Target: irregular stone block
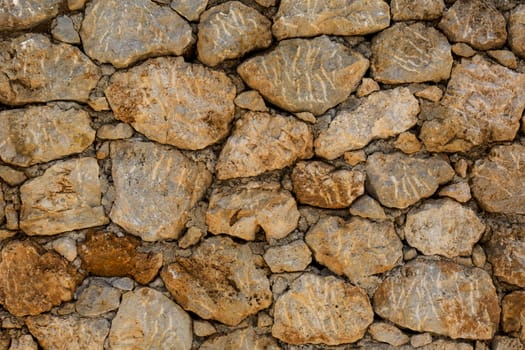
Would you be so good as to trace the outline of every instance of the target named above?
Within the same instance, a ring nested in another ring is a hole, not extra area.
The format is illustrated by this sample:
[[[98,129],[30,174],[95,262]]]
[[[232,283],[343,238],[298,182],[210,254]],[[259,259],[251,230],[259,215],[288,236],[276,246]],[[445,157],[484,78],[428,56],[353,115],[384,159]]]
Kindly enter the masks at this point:
[[[267,112],[268,109],[261,95],[257,91],[252,90],[246,91],[238,94],[234,101],[234,102],[238,107],[249,110],[254,111]]]
[[[382,322],[375,322],[369,327],[368,331],[374,340],[387,343],[396,347],[405,344],[409,342],[409,337],[396,327],[388,323]]]
[[[307,245],[301,240],[297,240],[292,243],[280,246],[272,246],[266,251],[263,257],[273,273],[302,271],[311,263],[311,253]]]
[[[514,225],[506,229],[500,228],[494,231],[491,238],[486,245],[487,258],[493,267],[494,275],[501,281],[524,288],[525,286],[525,261],[523,258],[525,255],[525,225]]]
[[[117,289],[102,281],[92,280],[89,286],[80,293],[75,306],[76,310],[81,316],[90,317],[95,317],[116,309],[119,307],[120,303],[121,292]]]
[[[514,8],[510,13],[508,24],[509,35],[508,40],[511,48],[514,53],[522,58],[525,58],[525,3]]]
[[[21,171],[16,170],[8,166],[6,166],[0,165],[0,179],[1,179],[11,186],[16,186],[22,183],[26,180],[27,180],[27,176]]]
[[[237,350],[241,349],[260,350],[280,350],[280,348],[275,340],[269,336],[263,336],[256,334],[254,328],[250,327],[242,329],[236,330],[232,332],[206,341],[200,346],[199,350]]]
[[[170,6],[174,10],[189,21],[195,21],[199,20],[201,13],[205,10],[209,0],[172,0]]]
[[[363,195],[353,202],[349,210],[350,214],[355,216],[359,216],[365,218],[369,218],[375,220],[383,220],[387,219],[385,212],[381,205],[375,200],[371,197],[367,195]]]
[[[69,16],[64,15],[56,17],[53,22],[51,32],[54,39],[67,43],[72,44],[81,44],[81,40],[79,35],[74,26],[73,20]]]
[[[432,20],[440,17],[445,9],[445,4],[443,0],[392,0],[390,4],[392,15],[392,19],[396,21],[415,20]]]
[[[506,295],[502,301],[502,319],[501,319],[503,331],[507,333],[518,333],[522,342],[525,342],[525,291],[516,291]]]
[[[59,12],[63,0],[0,0],[0,32],[5,31],[24,30],[35,26],[56,16]]]

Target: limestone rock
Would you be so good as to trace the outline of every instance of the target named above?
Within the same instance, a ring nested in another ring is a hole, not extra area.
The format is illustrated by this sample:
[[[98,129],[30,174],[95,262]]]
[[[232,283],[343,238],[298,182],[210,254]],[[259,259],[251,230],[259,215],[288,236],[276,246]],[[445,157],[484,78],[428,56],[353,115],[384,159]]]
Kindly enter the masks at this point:
[[[87,102],[90,92],[96,85],[101,76],[100,69],[76,47],[66,44],[54,44],[45,36],[41,34],[27,34],[5,41],[0,41],[0,98],[0,103],[11,105],[20,105],[28,103],[53,101],[54,100],[72,100],[82,102]]]
[[[384,210],[378,202],[371,197],[367,195],[363,195],[353,202],[349,210],[350,214],[356,216],[378,220],[383,220],[387,219],[387,217]]]
[[[428,158],[416,156],[408,156],[399,152],[388,154],[377,152],[368,157],[366,165],[367,180],[366,185],[367,191],[381,202],[383,206],[398,208],[406,208],[423,198],[429,197],[437,190],[438,186],[451,180],[454,175],[454,171],[448,162],[436,156]]]
[[[432,20],[440,17],[445,9],[445,4],[443,0],[392,0],[390,4],[392,15],[392,19],[396,21],[415,20]]]
[[[383,342],[390,344],[394,346],[399,346],[405,344],[409,342],[409,337],[396,327],[388,323],[382,322],[375,322],[369,327],[368,331],[372,337],[374,339],[378,341]]]
[[[291,165],[300,159],[310,158],[313,154],[313,135],[307,124],[294,118],[257,112],[249,112],[236,122],[234,130],[221,151],[216,168],[218,178],[222,180],[231,178],[255,176],[268,171],[284,168]]]
[[[364,97],[369,95],[374,92],[379,91],[380,91],[380,87],[378,83],[374,80],[370,78],[363,78],[355,94],[359,97]]]
[[[254,90],[249,90],[251,91],[246,91],[241,93],[235,98],[234,102],[238,107],[249,110],[254,111],[267,112],[268,109],[262,97],[258,92]]]
[[[311,263],[311,253],[307,245],[301,240],[297,240],[282,246],[273,246],[268,249],[263,256],[265,261],[268,265],[273,273],[302,271]]]
[[[28,29],[35,26],[56,16],[59,12],[63,0],[0,0],[0,32],[7,31],[21,30]]]
[[[274,19],[273,34],[280,40],[293,37],[311,37],[323,34],[348,36],[355,35],[362,35],[377,32],[387,27],[390,23],[390,10],[388,4],[382,0],[337,0],[329,2],[318,0],[312,2],[305,0],[282,0],[277,13]]]
[[[3,192],[0,187],[0,223],[3,223],[5,215],[5,202]]]
[[[520,335],[521,340],[525,343],[525,291],[515,291],[505,296],[502,301],[502,323],[503,331],[507,333],[516,333]]]
[[[117,141],[111,144],[112,174],[116,192],[116,197],[110,215],[112,221],[121,226],[128,232],[138,236],[147,241],[154,241],[170,238],[177,238],[186,223],[190,210],[204,194],[211,181],[211,175],[206,169],[204,164],[195,162],[187,158],[179,151],[168,147],[149,142],[133,141]]]
[[[209,0],[172,0],[170,6],[174,10],[189,21],[195,21],[199,20],[201,13],[205,10]]]
[[[274,104],[290,112],[302,112],[306,111],[319,115],[343,101],[356,89],[369,66],[369,61],[360,54],[332,41],[326,35],[312,39],[292,39],[279,42],[276,48],[266,54],[248,59],[238,66],[237,70],[241,77],[249,86],[258,91],[267,99]]]
[[[345,162],[352,166],[356,166],[358,164],[365,162],[367,157],[366,153],[361,149],[362,150],[350,151],[346,152],[343,154],[343,158]]]
[[[374,79],[387,84],[415,83],[419,82],[444,80],[449,78],[453,62],[450,45],[445,36],[435,29],[420,22],[412,24],[398,23],[383,31],[374,37],[372,41],[372,50],[373,56],[371,70]]]
[[[409,262],[389,276],[380,286],[374,296],[374,310],[378,315],[399,325],[419,332],[426,331],[448,336],[454,339],[459,338],[484,340],[492,338],[497,328],[499,322],[500,310],[495,288],[490,275],[482,269],[468,267],[444,260],[434,260],[418,258]]]
[[[16,316],[35,315],[45,312],[65,301],[71,300],[77,286],[83,278],[72,265],[54,251],[48,251],[33,241],[26,240],[24,241],[11,241],[4,246],[1,252],[0,273],[0,302],[7,311]]]
[[[208,231],[214,234],[227,234],[247,240],[253,240],[260,227],[264,230],[267,240],[284,238],[296,228],[300,216],[294,197],[287,191],[282,189],[279,183],[251,182],[245,185],[236,187],[232,189],[228,187],[221,187],[213,191],[210,197],[208,209],[206,213],[206,223],[208,227]]]
[[[83,9],[87,0],[67,0],[67,5],[69,9],[69,10],[73,11]]]
[[[491,344],[491,349],[494,350],[521,350],[525,349],[525,347],[521,341],[517,338],[510,337],[504,336],[495,336]]]
[[[491,238],[487,243],[486,248],[487,257],[493,268],[494,274],[499,280],[524,288],[525,286],[525,262],[523,258],[525,255],[525,225],[516,225],[506,229],[500,228],[494,232]]]
[[[196,336],[201,337],[206,337],[213,334],[217,333],[217,331],[215,327],[211,322],[198,320],[194,320],[193,323],[193,331]]]
[[[490,50],[486,52],[488,53],[487,54],[498,62],[498,63],[511,69],[517,69],[519,64],[518,59],[515,54],[511,51],[507,50]]]
[[[86,111],[75,109],[71,104],[69,108],[54,106],[35,106],[22,109],[11,109],[0,112],[0,137],[3,141],[0,145],[0,157],[4,162],[19,166],[27,166],[60,158],[72,154],[79,153],[91,145],[95,137],[95,132],[90,126],[91,119]]]
[[[299,202],[305,204],[325,208],[335,209],[348,207],[355,199],[364,193],[365,174],[359,171],[340,169],[336,170],[334,166],[319,161],[299,162],[292,171],[292,178],[293,190]]]
[[[407,130],[416,124],[418,114],[420,110],[418,101],[407,88],[398,88],[390,90],[385,90],[374,93],[365,98],[355,110],[339,112],[331,123],[328,129],[321,132],[319,136],[315,141],[315,148],[316,154],[328,159],[335,159],[346,151],[360,149],[376,138],[389,138]]]
[[[420,97],[433,102],[437,102],[440,101],[443,96],[443,91],[438,86],[432,85],[424,89],[416,92],[414,96]]]
[[[471,195],[470,188],[467,182],[457,182],[459,183],[454,183],[444,187],[438,192],[439,195],[449,197],[459,202],[463,203],[467,202],[471,199]]]
[[[431,120],[426,121],[421,128],[420,137],[429,152],[449,152],[468,151],[473,147],[489,142],[513,140],[519,128],[520,119],[525,106],[525,74],[520,74],[499,65],[490,63],[480,56],[475,56],[472,60],[466,59],[460,64],[455,66],[445,94],[440,103],[432,108]]]
[[[228,1],[228,2],[212,7],[206,11],[201,15],[198,27],[198,36],[197,47],[198,59],[202,62],[210,66],[215,66],[225,60],[240,57],[251,51],[268,47],[272,41],[272,35],[270,29],[271,21],[256,10],[243,4],[238,1]]]
[[[263,270],[256,266],[256,257],[248,246],[235,243],[228,237],[219,236],[206,239],[197,247],[190,258],[178,257],[176,262],[164,268],[160,274],[167,288],[177,302],[185,309],[195,313],[204,319],[214,319],[227,325],[232,326],[239,324],[244,318],[270,306],[272,299],[272,294],[269,287],[269,282]]]
[[[81,40],[79,35],[74,26],[73,20],[68,16],[63,15],[57,17],[53,22],[51,32],[54,39],[67,43],[72,44],[80,44]]]
[[[101,126],[97,131],[97,137],[101,139],[111,140],[124,139],[130,138],[133,134],[133,130],[128,124],[124,123],[119,123],[117,124],[106,124]]]
[[[109,86],[105,92],[116,118],[132,125],[136,130],[152,140],[180,148],[194,150],[204,148],[224,138],[229,133],[229,124],[234,115],[235,86],[224,73],[212,70],[201,65],[186,63],[182,57],[161,57],[149,60],[124,72],[118,72],[113,75]]]
[[[194,41],[190,25],[175,12],[168,8],[160,6],[151,1],[145,0],[95,0],[89,2],[85,10],[85,14],[80,33],[84,49],[88,56],[102,63],[110,63],[119,68],[124,68],[137,61],[148,57],[164,55],[182,55]],[[135,28],[135,30],[124,30],[124,28]]]
[[[328,216],[320,219],[318,223],[309,230],[305,238],[306,242],[314,252],[315,259],[320,263],[326,266],[332,271],[340,275],[344,274],[354,283],[362,278],[389,271],[402,259],[402,244],[395,232],[392,222],[375,222],[354,216],[347,222],[340,218],[332,216]]]
[[[417,136],[410,132],[404,132],[399,134],[393,144],[395,148],[400,150],[406,154],[411,154],[419,152],[421,150],[422,146],[421,142],[418,140]]]
[[[323,277],[309,273],[306,273],[293,282],[289,290],[276,301],[274,309],[274,324],[272,328],[272,335],[288,344],[304,344],[308,343],[334,345],[355,342],[364,336],[367,328],[373,321],[373,311],[366,293],[361,289],[332,276]]]
[[[506,41],[507,36],[505,19],[501,13],[492,5],[489,2],[481,0],[458,0],[445,12],[441,21],[438,26],[447,36],[451,42],[464,42],[477,49],[484,50],[496,48],[502,46]]]
[[[11,186],[16,186],[24,182],[27,178],[27,177],[24,173],[24,172],[16,170],[8,166],[6,166],[0,165],[0,179],[1,179]]]
[[[75,260],[78,254],[75,240],[69,237],[61,237],[54,240],[49,244],[51,248],[68,260],[70,262]]]
[[[413,335],[410,339],[410,345],[416,348],[422,347],[426,345],[431,345],[433,338],[432,340],[432,335],[429,333],[420,333],[422,334],[417,334]]]
[[[95,158],[79,158],[58,162],[47,169],[42,176],[37,177],[25,183],[20,189],[22,205],[20,215],[20,227],[27,235],[51,235],[67,231],[97,226],[106,224],[108,220],[101,205],[101,186],[99,176],[99,168]]]
[[[452,52],[457,55],[461,57],[471,57],[475,55],[476,53],[477,52],[468,45],[464,43],[455,43],[457,44],[452,45]]]
[[[116,316],[113,320],[109,336],[110,348],[114,350],[143,349],[170,349],[190,350],[192,342],[192,326],[190,316],[180,307],[161,293],[153,289],[143,288],[136,291],[130,292],[123,295],[121,305]]]
[[[11,339],[11,343],[9,346],[9,350],[38,350],[38,345],[35,341],[31,335],[27,334],[23,335],[19,337],[14,339]]]
[[[439,254],[450,258],[458,256],[462,256],[471,255],[473,246],[481,237],[485,230],[485,226],[473,210],[460,204],[450,199],[428,200],[420,207],[411,209],[407,215],[404,228],[404,236],[410,246],[416,248],[424,254],[429,255]]]
[[[199,349],[200,350],[237,350],[241,349],[260,350],[280,350],[280,348],[275,340],[268,336],[261,336],[256,334],[254,328],[248,327],[249,328],[240,329],[219,337],[214,338],[203,343]]]
[[[525,58],[525,3],[514,8],[511,12],[509,18],[508,27],[509,33],[509,44],[512,49],[514,53],[522,58]]]
[[[88,287],[81,292],[75,306],[77,311],[81,316],[90,317],[95,317],[116,309],[119,307],[120,303],[121,292],[117,289],[102,281],[93,280]]]

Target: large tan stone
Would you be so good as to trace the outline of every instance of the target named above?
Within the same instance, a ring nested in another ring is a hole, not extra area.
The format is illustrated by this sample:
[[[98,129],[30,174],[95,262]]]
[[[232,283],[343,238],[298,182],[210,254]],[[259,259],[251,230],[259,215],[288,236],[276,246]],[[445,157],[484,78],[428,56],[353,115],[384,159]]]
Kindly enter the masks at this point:
[[[280,350],[280,348],[275,340],[269,336],[263,336],[256,334],[255,330],[252,326],[247,328],[239,329],[225,335],[220,336],[206,341],[200,346],[199,350],[238,350],[242,349],[251,350]]]
[[[392,15],[392,19],[396,21],[415,20],[432,20],[440,17],[445,9],[445,4],[443,0],[392,0],[390,4]]]
[[[37,25],[40,23],[51,19],[57,15],[64,0],[0,0],[0,31],[7,31],[28,29]]]
[[[486,244],[485,250],[487,254],[488,261],[492,264],[494,275],[501,281],[524,288],[525,286],[525,261],[523,258],[525,255],[525,225],[514,225],[507,228],[500,227],[494,230],[490,239]]]
[[[521,4],[514,8],[511,12],[508,21],[508,25],[509,35],[508,39],[510,47],[514,53],[522,58],[525,58],[525,4]]]

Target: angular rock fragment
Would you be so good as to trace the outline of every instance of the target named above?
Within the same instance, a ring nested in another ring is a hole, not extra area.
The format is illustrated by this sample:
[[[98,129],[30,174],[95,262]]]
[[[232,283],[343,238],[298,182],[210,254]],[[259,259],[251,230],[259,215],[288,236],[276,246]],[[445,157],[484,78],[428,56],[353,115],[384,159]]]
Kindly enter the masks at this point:
[[[72,44],[80,44],[81,40],[79,35],[74,26],[72,18],[68,16],[63,15],[57,17],[53,22],[51,32],[54,39],[67,43]]]
[[[491,349],[494,350],[523,350],[524,346],[520,339],[512,337],[504,336],[495,336],[491,343]]]
[[[117,72],[112,76],[110,84],[105,92],[116,118],[130,124],[139,132],[151,139],[160,143],[173,145],[179,148],[194,150],[204,148],[224,138],[229,133],[229,124],[234,115],[235,86],[224,73],[212,70],[201,65],[186,63],[182,57],[161,57],[149,60],[124,72]]]
[[[237,350],[241,349],[260,350],[280,350],[280,348],[275,340],[269,336],[263,336],[256,334],[254,328],[250,327],[242,329],[236,330],[228,334],[211,339],[204,342],[198,350]]]
[[[96,280],[92,280],[89,286],[80,293],[75,306],[76,310],[81,316],[90,317],[95,317],[116,309],[119,307],[120,303],[121,292],[117,289],[102,281]]]
[[[510,47],[514,53],[522,58],[525,58],[525,3],[514,8],[510,13],[508,25],[509,35],[508,39]]]
[[[515,54],[511,51],[507,50],[491,50],[486,53],[492,58],[502,65],[511,69],[517,69],[519,64],[518,59]]]
[[[268,265],[273,273],[302,271],[311,263],[311,253],[307,245],[301,240],[297,240],[291,243],[281,246],[273,246],[268,249],[263,256],[265,261]]]
[[[397,347],[398,346],[405,344],[409,342],[409,337],[396,327],[388,323],[382,322],[375,322],[369,327],[368,331],[374,340],[387,343]]]
[[[421,150],[422,146],[421,142],[418,139],[413,133],[409,132],[404,132],[399,134],[393,144],[395,148],[400,150],[406,154],[412,154],[417,152]]]
[[[133,134],[133,130],[128,124],[124,123],[119,123],[114,125],[112,124],[106,124],[97,129],[97,137],[101,139],[113,140],[130,138]]]
[[[390,4],[392,15],[392,19],[396,21],[415,20],[432,20],[440,17],[445,9],[445,4],[443,0],[392,0]]]
[[[387,219],[387,217],[384,210],[378,202],[371,197],[367,195],[363,195],[353,202],[349,210],[350,214],[355,216],[359,216],[365,218],[369,218],[375,220],[383,220]]]
[[[7,31],[21,30],[28,29],[53,18],[58,14],[63,0],[0,0],[0,32]]]
[[[501,281],[524,288],[525,286],[525,261],[523,258],[525,255],[525,225],[515,225],[506,229],[500,228],[494,231],[491,238],[486,245],[486,251],[488,260],[493,266],[494,275]]]
[[[21,171],[16,170],[8,166],[6,166],[0,165],[0,179],[1,179],[11,186],[15,186],[20,184],[27,180],[27,176]]]
[[[22,335],[17,338],[11,338],[11,342],[9,346],[9,350],[38,350],[38,345],[31,335],[27,334],[23,335]],[[7,343],[4,347],[4,344],[0,344],[0,348],[4,350],[4,349],[7,350]],[[6,339],[8,344],[10,339]]]
[[[369,61],[360,54],[332,41],[326,36],[310,39],[293,39],[282,41],[270,52],[247,60],[238,66],[237,70],[241,77],[249,86],[258,91],[267,99],[274,104],[290,112],[302,112],[307,111],[317,115],[323,114],[327,110],[345,100],[358,86],[369,65]]]
[[[201,13],[205,10],[209,0],[172,0],[170,6],[174,10],[189,21],[195,21],[199,20]]]
[[[246,109],[253,111],[267,112],[268,109],[261,95],[257,91],[251,90],[240,93],[235,99],[234,102],[237,106],[241,108]]]
[[[470,188],[467,182],[457,182],[459,183],[454,183],[444,187],[438,192],[439,195],[449,197],[459,202],[463,203],[468,202],[471,198],[471,193]]]
[[[511,333],[518,334],[522,342],[525,342],[525,291],[515,291],[505,296],[502,301],[502,323],[503,331],[507,333]]]

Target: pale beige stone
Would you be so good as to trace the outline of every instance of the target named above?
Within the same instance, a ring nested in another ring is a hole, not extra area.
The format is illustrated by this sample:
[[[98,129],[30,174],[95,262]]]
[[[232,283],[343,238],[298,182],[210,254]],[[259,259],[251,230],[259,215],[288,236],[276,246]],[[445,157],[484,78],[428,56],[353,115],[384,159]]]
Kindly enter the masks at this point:
[[[414,248],[409,248],[404,251],[403,258],[406,261],[412,260],[412,259],[416,258],[418,254],[416,249]]]
[[[359,97],[364,97],[369,95],[374,92],[379,91],[380,91],[380,87],[378,83],[374,80],[370,78],[363,78],[361,82],[361,83],[357,89],[356,94]]]
[[[490,57],[494,58],[498,63],[511,69],[515,69],[518,68],[518,59],[515,54],[511,51],[507,50],[490,50],[486,52]]]
[[[420,97],[433,102],[437,102],[442,99],[443,93],[443,91],[437,86],[433,85],[427,87],[422,90],[416,92],[414,96]]]
[[[11,339],[11,343],[9,347],[9,350],[38,350],[38,345],[35,341],[31,335],[27,334],[19,337],[20,338]]]
[[[56,16],[59,13],[61,5],[63,1],[61,0],[0,0],[0,32],[29,29]]]
[[[277,1],[278,0],[255,0],[256,3],[262,6],[267,7],[275,6]]]
[[[394,146],[401,151],[406,154],[412,154],[420,151],[422,147],[421,143],[418,139],[417,136],[410,132],[404,132],[399,134],[394,142]]]
[[[398,346],[403,345],[409,342],[409,337],[396,327],[388,323],[382,322],[375,322],[369,327],[368,331],[372,337],[374,339],[381,342],[387,343],[394,346]]]
[[[387,217],[384,210],[378,202],[371,197],[367,195],[363,195],[353,202],[349,210],[350,214],[361,217],[379,220],[383,220],[387,219]]]
[[[96,136],[101,139],[108,140],[126,139],[131,137],[133,134],[133,130],[128,124],[124,123],[119,123],[117,124],[106,124],[101,126],[97,131]]]
[[[525,255],[525,225],[514,225],[507,228],[500,227],[494,230],[492,235],[485,247],[487,255],[488,261],[492,264],[494,276],[501,281],[521,287],[525,287],[525,262],[523,258]]]
[[[16,170],[8,166],[2,165],[0,165],[0,178],[4,181],[11,186],[16,186],[24,182],[27,178],[27,177],[24,173],[24,172]]]
[[[467,182],[457,182],[459,183],[454,183],[444,187],[438,192],[438,195],[452,198],[461,203],[467,202],[472,198],[471,194],[470,187]]]
[[[19,214],[18,210],[15,206],[14,203],[10,202],[12,203],[6,203],[4,210],[5,220],[5,227],[9,230],[18,230],[19,228]]]
[[[469,46],[468,44],[462,43],[457,43],[453,45],[452,46],[452,52],[457,55],[463,57],[471,57],[475,55],[476,51]]]
[[[429,333],[423,333],[421,334],[417,334],[412,336],[410,340],[410,342],[411,346],[415,348],[419,348],[432,343],[432,335]]]
[[[262,97],[258,92],[254,90],[249,90],[251,91],[246,91],[239,94],[234,100],[234,102],[238,107],[252,111],[267,112],[268,108],[265,103]]]
[[[88,102],[87,101],[88,104],[93,110],[98,111],[107,111],[111,110],[111,109],[107,100],[104,96],[90,96]]]
[[[87,288],[82,291],[78,297],[75,306],[76,310],[81,316],[88,317],[95,317],[111,311],[115,310],[119,307],[120,303],[121,292],[117,289],[112,287],[102,280],[92,280]]]
[[[355,151],[350,151],[346,152],[343,154],[343,158],[345,162],[352,166],[354,166],[360,163],[365,162],[367,157],[366,153],[362,150],[357,150]]]
[[[512,49],[514,53],[522,58],[525,58],[525,4],[522,4],[515,7],[510,13],[508,21],[508,31],[509,36],[508,38],[509,44]]]
[[[415,20],[432,20],[440,17],[445,9],[445,4],[443,0],[392,0],[390,4],[392,15],[392,19],[396,21]]]
[[[4,195],[2,190],[0,187],[0,224],[3,223],[5,216],[5,204],[6,204],[4,199]]]
[[[313,124],[315,124],[317,120],[314,114],[309,112],[299,112],[294,115],[299,119],[306,122]]]
[[[170,6],[174,10],[189,21],[195,21],[199,20],[201,13],[205,10],[209,0],[172,0]]]
[[[476,244],[473,248],[472,253],[472,261],[475,267],[476,266],[482,268],[484,267],[487,260],[487,257],[485,252],[481,246]]]
[[[78,254],[75,240],[69,237],[61,237],[51,242],[50,243],[50,247],[69,261],[74,261]]]
[[[467,173],[469,165],[467,160],[463,158],[462,158],[458,160],[454,166],[454,168],[459,177],[465,178],[467,175]]]
[[[217,331],[214,325],[211,323],[207,321],[195,320],[193,323],[193,331],[196,336],[201,337],[206,337],[210,335],[215,334]]]
[[[180,248],[185,249],[198,243],[204,236],[206,232],[202,231],[200,228],[193,226],[187,229],[187,231],[181,239],[179,239],[178,244]]]
[[[258,335],[253,327],[249,327],[247,328],[239,329],[229,333],[206,341],[200,346],[199,350],[237,350],[241,349],[252,350],[280,350],[280,348],[275,340],[269,336],[262,335]]]
[[[270,269],[273,273],[290,272],[302,271],[311,263],[311,252],[307,245],[301,240],[297,240],[288,244],[280,246],[272,246],[266,251],[263,257]]]

